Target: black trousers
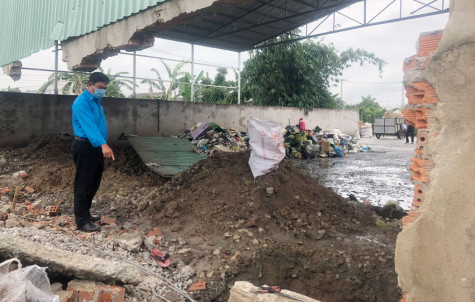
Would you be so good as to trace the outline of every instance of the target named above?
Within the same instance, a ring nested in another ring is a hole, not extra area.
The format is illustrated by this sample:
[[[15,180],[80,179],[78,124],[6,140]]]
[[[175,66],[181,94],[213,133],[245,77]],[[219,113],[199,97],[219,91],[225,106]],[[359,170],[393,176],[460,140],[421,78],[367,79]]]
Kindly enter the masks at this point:
[[[76,169],[74,184],[74,210],[76,225],[79,227],[87,223],[91,217],[90,210],[93,199],[100,185],[101,180],[104,168],[104,159],[101,147],[93,147],[91,143],[87,140],[79,140],[75,139],[71,147]]]
[[[415,142],[414,141],[414,126],[409,125],[407,126],[406,139],[406,143],[409,143],[409,136],[411,136],[411,143]]]

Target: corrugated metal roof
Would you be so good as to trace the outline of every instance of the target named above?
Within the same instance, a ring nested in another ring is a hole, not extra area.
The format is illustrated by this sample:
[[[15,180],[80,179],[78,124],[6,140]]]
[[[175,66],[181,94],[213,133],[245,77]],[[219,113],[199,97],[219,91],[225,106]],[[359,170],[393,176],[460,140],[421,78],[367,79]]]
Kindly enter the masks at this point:
[[[41,50],[52,47],[55,39],[62,41],[69,38],[83,35],[93,31],[168,0],[13,0],[0,0],[0,66],[19,60]]]
[[[177,137],[127,137],[128,140],[139,156],[149,169],[162,176],[169,177],[175,175],[184,171],[197,162],[207,158],[207,154],[198,154],[186,143]]]

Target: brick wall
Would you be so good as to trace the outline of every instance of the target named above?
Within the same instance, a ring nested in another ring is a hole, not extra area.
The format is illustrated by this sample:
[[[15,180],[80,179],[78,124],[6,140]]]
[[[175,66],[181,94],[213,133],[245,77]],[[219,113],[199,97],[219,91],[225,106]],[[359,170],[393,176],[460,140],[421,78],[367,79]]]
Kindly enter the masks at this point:
[[[411,179],[415,185],[414,196],[411,209],[406,217],[403,218],[403,226],[406,226],[414,222],[419,216],[418,210],[424,202],[425,192],[430,181],[430,173],[434,166],[427,147],[430,139],[438,135],[435,125],[436,121],[434,115],[439,99],[433,87],[425,81],[423,76],[425,68],[429,62],[432,54],[436,49],[442,37],[442,31],[433,31],[435,32],[422,33],[419,38],[417,45],[417,54],[405,59],[403,66],[406,96],[408,100],[408,104],[405,108],[403,114],[408,124],[413,125],[418,131],[416,149],[409,168],[412,172]]]

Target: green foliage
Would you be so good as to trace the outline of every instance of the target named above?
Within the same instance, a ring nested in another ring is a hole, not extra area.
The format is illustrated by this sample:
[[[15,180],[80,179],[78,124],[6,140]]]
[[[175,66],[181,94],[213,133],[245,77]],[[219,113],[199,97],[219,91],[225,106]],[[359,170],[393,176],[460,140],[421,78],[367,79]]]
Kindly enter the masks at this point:
[[[77,95],[81,94],[83,90],[87,85],[89,77],[88,73],[80,72],[75,72],[71,73],[65,72],[58,72],[58,81],[64,81],[67,83],[63,86],[62,93],[64,95],[68,95],[72,93],[73,94]],[[44,94],[48,88],[54,84],[54,72],[48,78],[48,80],[39,88],[38,93]]]
[[[12,87],[8,86],[7,88],[2,90],[2,91],[11,92],[21,92],[20,88],[16,87]]]
[[[58,72],[58,81],[62,81],[66,82],[62,89],[62,94],[65,95],[73,94],[77,95],[81,94],[88,83],[89,78],[89,74],[84,72]],[[133,82],[128,79],[124,79],[118,78],[123,75],[128,74],[128,72],[119,72],[111,75],[111,71],[109,68],[107,75],[110,80],[105,96],[108,97],[114,97],[121,98],[125,97],[122,91],[124,87],[131,90],[133,86]],[[48,78],[48,80],[39,88],[38,93],[43,94],[50,86],[54,85],[54,72]],[[99,72],[103,72],[102,68],[99,68]]]
[[[376,99],[371,97],[371,94],[366,97],[362,97],[362,101],[355,105],[347,106],[348,109],[355,109],[359,110],[360,120],[370,123],[374,123],[374,118],[383,118],[386,111],[386,109],[381,107],[377,101],[376,103]]]
[[[178,80],[180,84],[179,89],[179,95],[181,95],[182,96],[184,101],[191,101],[191,74],[187,72],[185,72],[183,77],[179,78]],[[199,86],[195,85],[194,88],[194,94],[195,98],[200,92],[202,88]],[[201,71],[195,79],[195,83],[199,82],[202,78],[205,71]]]
[[[160,94],[158,98],[163,99],[165,94],[166,89],[164,85],[164,81],[162,79],[160,74],[156,68],[152,68],[149,70],[154,73],[157,78],[157,80],[153,80],[145,79],[141,81],[141,83],[145,83],[149,85],[149,96],[150,100],[155,98],[154,93],[154,88],[160,92]]]
[[[111,74],[111,70],[109,69],[107,73],[107,77],[108,76],[110,81],[107,88],[105,96],[106,97],[124,98],[125,96],[123,92],[122,93],[122,88],[127,88],[128,90],[132,90],[133,88],[133,81],[132,81],[128,79],[120,78],[121,76],[126,75],[129,73],[127,72],[118,72],[114,74]],[[100,71],[103,72],[102,68],[100,68]]]
[[[228,72],[227,68],[220,67],[216,69],[218,73],[217,73],[214,79],[214,81],[210,79],[208,74],[201,79],[200,88],[197,94],[197,101],[201,102],[223,104],[237,104],[237,97],[238,93],[236,88],[230,88],[237,86],[237,73],[235,72],[236,81],[227,81],[226,76]],[[212,85],[221,86],[223,87],[219,87],[205,86],[207,85]]]
[[[314,108],[336,108],[343,105],[337,101],[336,95],[332,95],[329,90],[332,82],[336,81],[342,75],[342,71],[353,63],[363,64],[368,63],[378,65],[380,73],[385,62],[375,56],[375,55],[359,49],[355,51],[350,49],[338,54],[333,46],[311,41],[284,42],[297,36],[299,31],[292,31],[266,43],[270,44],[281,43],[273,46],[251,51],[251,56],[244,66],[242,77],[242,89],[244,99],[252,99],[254,105],[302,107],[307,109]]]

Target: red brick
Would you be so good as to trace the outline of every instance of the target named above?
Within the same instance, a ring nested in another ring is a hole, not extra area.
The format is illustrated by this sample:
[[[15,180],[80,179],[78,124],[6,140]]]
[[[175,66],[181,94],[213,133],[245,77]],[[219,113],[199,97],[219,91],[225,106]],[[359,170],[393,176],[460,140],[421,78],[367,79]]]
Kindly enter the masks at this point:
[[[74,280],[70,282],[69,281],[67,291],[71,291],[73,293],[70,299],[68,299],[68,302],[82,301],[93,302],[123,302],[125,298],[125,291],[122,287],[106,285],[102,283],[97,283],[93,281],[78,280]]]
[[[206,282],[204,281],[198,281],[194,283],[186,290],[190,292],[204,290],[206,289]]]
[[[160,227],[156,227],[151,230],[150,231],[147,235],[147,237],[154,236],[162,236],[163,234],[162,229]]]
[[[408,124],[414,126],[415,126],[416,116],[415,112],[411,109],[407,108],[404,108],[403,112],[403,116]]]
[[[410,224],[416,221],[419,216],[419,212],[412,210],[410,210],[408,214],[404,217],[403,218],[403,226],[409,225]]]
[[[436,33],[434,34],[429,34],[421,36],[420,37],[418,43],[418,56],[423,57],[428,56],[428,55],[436,50],[441,39],[442,35],[441,33]]]
[[[419,130],[417,136],[417,146],[415,151],[416,155],[417,155],[422,158],[427,157],[428,153],[428,142],[431,135],[429,132],[423,130]]]
[[[412,165],[408,168],[413,171],[413,173],[411,177],[411,179],[424,183],[430,182],[430,178],[429,177],[430,172],[434,166],[432,161],[416,158],[411,158]]]
[[[49,212],[49,216],[56,216],[58,213],[58,207],[56,206],[50,206]]]
[[[413,82],[408,84],[406,88],[406,96],[408,100],[408,104],[433,104],[439,102],[439,99],[434,89],[431,85],[426,82]]]
[[[414,192],[414,196],[413,200],[412,205],[416,207],[420,207],[422,204],[423,203],[425,194],[424,195],[425,189],[421,184],[416,184],[415,187]]]
[[[417,67],[417,61],[415,57],[417,57],[414,55],[410,57],[404,59],[403,67],[403,71],[411,70]]]

